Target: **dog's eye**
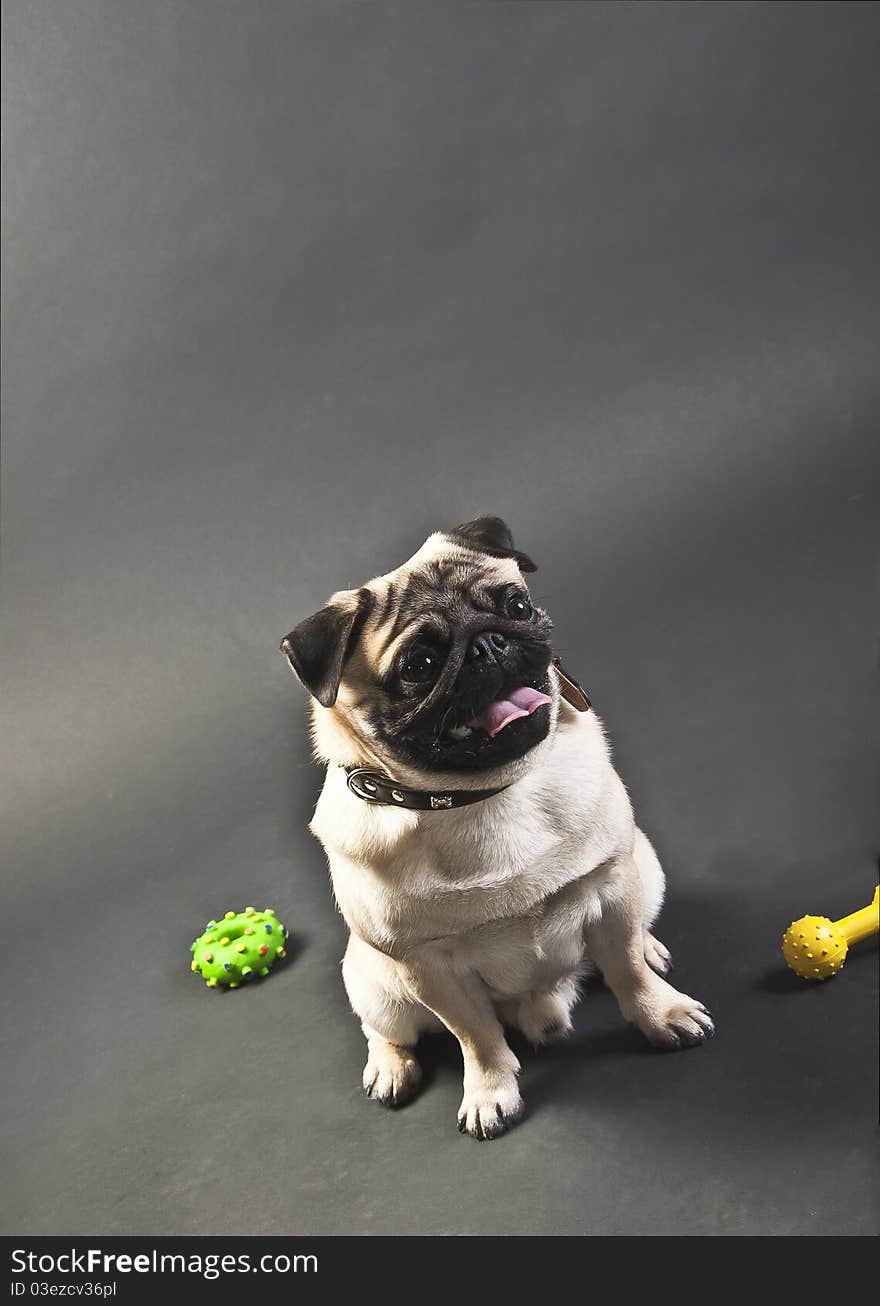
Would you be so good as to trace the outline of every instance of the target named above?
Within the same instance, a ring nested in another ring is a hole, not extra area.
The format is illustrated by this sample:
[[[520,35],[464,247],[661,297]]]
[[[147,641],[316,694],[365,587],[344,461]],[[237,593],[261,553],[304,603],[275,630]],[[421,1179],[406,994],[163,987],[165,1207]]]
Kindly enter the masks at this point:
[[[418,684],[427,684],[435,679],[439,669],[439,658],[435,651],[424,645],[416,645],[408,652],[401,671],[402,678],[408,682]]]
[[[520,594],[517,593],[510,596],[506,602],[506,612],[509,617],[516,620],[524,620],[530,618],[533,614],[533,610],[529,602]]]

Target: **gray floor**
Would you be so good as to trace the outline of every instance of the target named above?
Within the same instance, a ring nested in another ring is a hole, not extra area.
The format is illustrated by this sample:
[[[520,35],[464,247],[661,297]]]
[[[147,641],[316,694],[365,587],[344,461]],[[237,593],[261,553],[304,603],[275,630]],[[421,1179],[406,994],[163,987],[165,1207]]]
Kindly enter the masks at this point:
[[[831,985],[806,989],[779,968],[778,935],[808,909],[837,916],[868,901],[877,872],[876,676],[871,613],[877,506],[876,96],[877,7],[842,4],[335,5],[17,0],[6,4],[3,667],[4,1067],[2,1229],[19,1233],[865,1234],[876,1230],[876,948],[865,944]],[[305,700],[276,650],[279,637],[334,590],[398,563],[431,530],[483,512],[502,513],[541,567],[532,587],[556,618],[559,648],[610,727],[619,766],[670,873],[670,898],[658,932],[677,955],[679,981],[716,1011],[720,1034],[707,1048],[672,1057],[648,1054],[601,989],[587,993],[568,1044],[522,1060],[528,1118],[507,1138],[481,1146],[458,1136],[459,1058],[447,1040],[426,1045],[427,1091],[396,1116],[361,1097],[362,1042],[338,978],[344,935],[307,822],[321,778],[308,759]],[[188,944],[208,916],[250,903],[277,907],[296,939],[289,963],[255,990],[211,994],[188,973]]]

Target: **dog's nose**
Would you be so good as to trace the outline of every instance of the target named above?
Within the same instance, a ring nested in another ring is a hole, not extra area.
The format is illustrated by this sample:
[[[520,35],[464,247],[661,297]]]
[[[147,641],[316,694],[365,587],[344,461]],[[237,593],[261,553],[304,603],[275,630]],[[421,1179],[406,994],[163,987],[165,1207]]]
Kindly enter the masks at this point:
[[[503,634],[496,632],[483,632],[473,637],[468,647],[466,656],[469,661],[474,661],[479,659],[490,660],[495,660],[505,652],[508,642]]]

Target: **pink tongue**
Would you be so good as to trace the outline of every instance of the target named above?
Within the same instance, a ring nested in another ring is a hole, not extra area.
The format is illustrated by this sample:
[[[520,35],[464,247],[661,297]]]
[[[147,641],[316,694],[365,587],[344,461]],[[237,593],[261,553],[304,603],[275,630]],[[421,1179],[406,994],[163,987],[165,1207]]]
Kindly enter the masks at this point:
[[[550,704],[552,700],[549,696],[530,687],[525,686],[510,693],[509,698],[497,700],[489,705],[480,715],[469,723],[471,727],[481,728],[493,737],[514,720],[530,715],[540,706]]]

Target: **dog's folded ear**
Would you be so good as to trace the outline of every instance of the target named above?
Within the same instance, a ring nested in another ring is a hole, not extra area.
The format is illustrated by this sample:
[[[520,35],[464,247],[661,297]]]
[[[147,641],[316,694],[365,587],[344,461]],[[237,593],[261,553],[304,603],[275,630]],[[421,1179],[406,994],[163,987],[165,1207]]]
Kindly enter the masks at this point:
[[[358,590],[334,597],[329,604],[302,622],[282,640],[280,647],[304,687],[325,707],[332,707],[336,700],[344,666],[369,607],[370,591]]]
[[[510,528],[502,519],[494,516],[485,516],[460,525],[449,532],[450,536],[471,548],[495,556],[515,559],[521,572],[533,572],[538,569],[529,556],[516,549]]]

